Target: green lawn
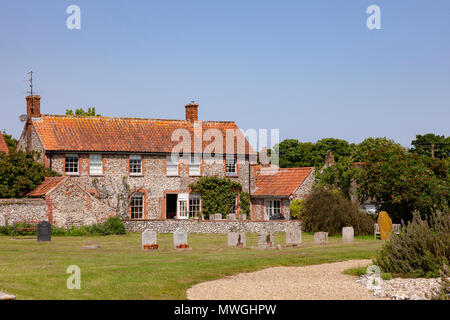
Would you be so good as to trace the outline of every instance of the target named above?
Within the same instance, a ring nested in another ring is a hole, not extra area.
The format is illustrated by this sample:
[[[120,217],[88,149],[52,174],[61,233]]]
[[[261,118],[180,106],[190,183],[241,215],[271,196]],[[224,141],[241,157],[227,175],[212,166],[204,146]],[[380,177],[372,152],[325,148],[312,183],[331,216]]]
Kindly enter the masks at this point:
[[[275,266],[298,266],[357,259],[373,258],[382,243],[370,237],[356,237],[354,244],[341,244],[341,237],[330,237],[327,245],[314,245],[312,235],[303,233],[303,244],[298,247],[285,248],[285,233],[275,234],[275,243],[284,245],[282,251],[250,249],[256,246],[256,235],[247,233],[247,248],[227,248],[227,235],[189,235],[190,251],[177,251],[172,249],[172,234],[162,234],[157,238],[161,249],[157,252],[141,251],[141,234],[130,234],[123,236],[83,237],[53,237],[52,243],[39,243],[35,240],[15,240],[9,237],[0,236],[0,290],[16,295],[18,299],[185,299],[187,289],[197,283],[207,281],[242,272],[247,272]],[[81,290],[70,290],[66,288],[66,270],[69,265],[78,265],[81,269]],[[95,250],[82,250],[81,245],[87,241],[97,241],[102,248]]]

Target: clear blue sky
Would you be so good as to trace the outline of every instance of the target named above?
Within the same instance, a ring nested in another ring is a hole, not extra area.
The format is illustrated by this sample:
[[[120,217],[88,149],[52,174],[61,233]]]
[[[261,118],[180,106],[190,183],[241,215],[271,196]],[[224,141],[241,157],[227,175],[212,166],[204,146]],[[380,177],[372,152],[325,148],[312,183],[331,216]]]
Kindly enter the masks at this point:
[[[103,115],[116,116],[184,119],[184,104],[193,99],[200,104],[199,117],[204,120],[235,120],[241,128],[280,128],[280,139],[293,138],[303,141],[314,141],[326,137],[336,137],[357,143],[368,137],[387,136],[407,146],[416,134],[433,133],[450,135],[450,0],[421,1],[409,0],[384,1],[380,0],[302,0],[221,0],[95,1],[77,0],[29,1],[2,1],[0,13],[0,104],[1,108],[0,127],[18,138],[23,126],[17,117],[25,112],[26,71],[35,70],[35,89],[42,92],[41,113],[64,114],[66,108],[93,107]],[[366,8],[372,4],[380,5],[382,30],[368,30],[366,26]],[[81,7],[81,30],[68,30],[66,26],[66,9],[71,3]]]

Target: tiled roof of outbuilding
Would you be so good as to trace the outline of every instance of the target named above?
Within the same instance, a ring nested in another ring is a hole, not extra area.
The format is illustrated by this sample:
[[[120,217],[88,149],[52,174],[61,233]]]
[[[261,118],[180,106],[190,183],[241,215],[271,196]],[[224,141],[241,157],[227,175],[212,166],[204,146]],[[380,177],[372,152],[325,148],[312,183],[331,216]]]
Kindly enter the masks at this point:
[[[3,134],[2,135],[0,131],[0,152],[4,152],[4,153],[8,154],[9,152],[7,145],[4,139]]]
[[[301,185],[312,171],[314,167],[301,167],[299,168],[288,168],[270,169],[268,170],[263,168],[257,173],[256,184],[257,189],[251,196],[283,196],[287,197],[293,194],[297,188]],[[274,170],[271,175],[269,170]]]
[[[32,191],[27,194],[28,197],[40,197],[44,196],[66,178],[67,177],[46,177],[44,181],[34,190]]]

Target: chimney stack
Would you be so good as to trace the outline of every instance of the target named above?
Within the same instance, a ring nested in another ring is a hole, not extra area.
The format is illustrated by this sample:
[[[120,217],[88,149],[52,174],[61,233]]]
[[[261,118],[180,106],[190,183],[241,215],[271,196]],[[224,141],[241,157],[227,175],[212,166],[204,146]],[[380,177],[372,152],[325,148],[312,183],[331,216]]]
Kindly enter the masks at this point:
[[[31,95],[26,97],[27,105],[27,116],[29,119],[33,117],[39,117],[41,116],[40,109],[40,101],[41,97],[38,95]]]
[[[198,120],[198,107],[199,105],[193,101],[190,102],[192,103],[190,103],[185,106],[186,110],[186,120],[192,123],[193,123]]]
[[[324,168],[326,168],[334,165],[335,161],[334,157],[331,151],[328,151],[328,153],[325,157],[325,163]]]

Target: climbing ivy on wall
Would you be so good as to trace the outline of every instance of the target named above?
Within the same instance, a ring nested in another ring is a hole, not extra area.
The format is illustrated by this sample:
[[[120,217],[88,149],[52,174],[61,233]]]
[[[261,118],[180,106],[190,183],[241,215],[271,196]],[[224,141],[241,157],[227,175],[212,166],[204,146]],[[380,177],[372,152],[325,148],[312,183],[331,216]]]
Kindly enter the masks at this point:
[[[249,213],[250,199],[248,194],[242,191],[242,186],[239,182],[233,181],[227,178],[221,178],[213,176],[209,176],[207,177],[203,177],[197,182],[190,184],[192,191],[202,193],[202,200],[203,214],[206,216],[217,213],[227,214],[232,213],[232,209],[235,201],[235,196],[239,193],[240,195],[241,213]]]

